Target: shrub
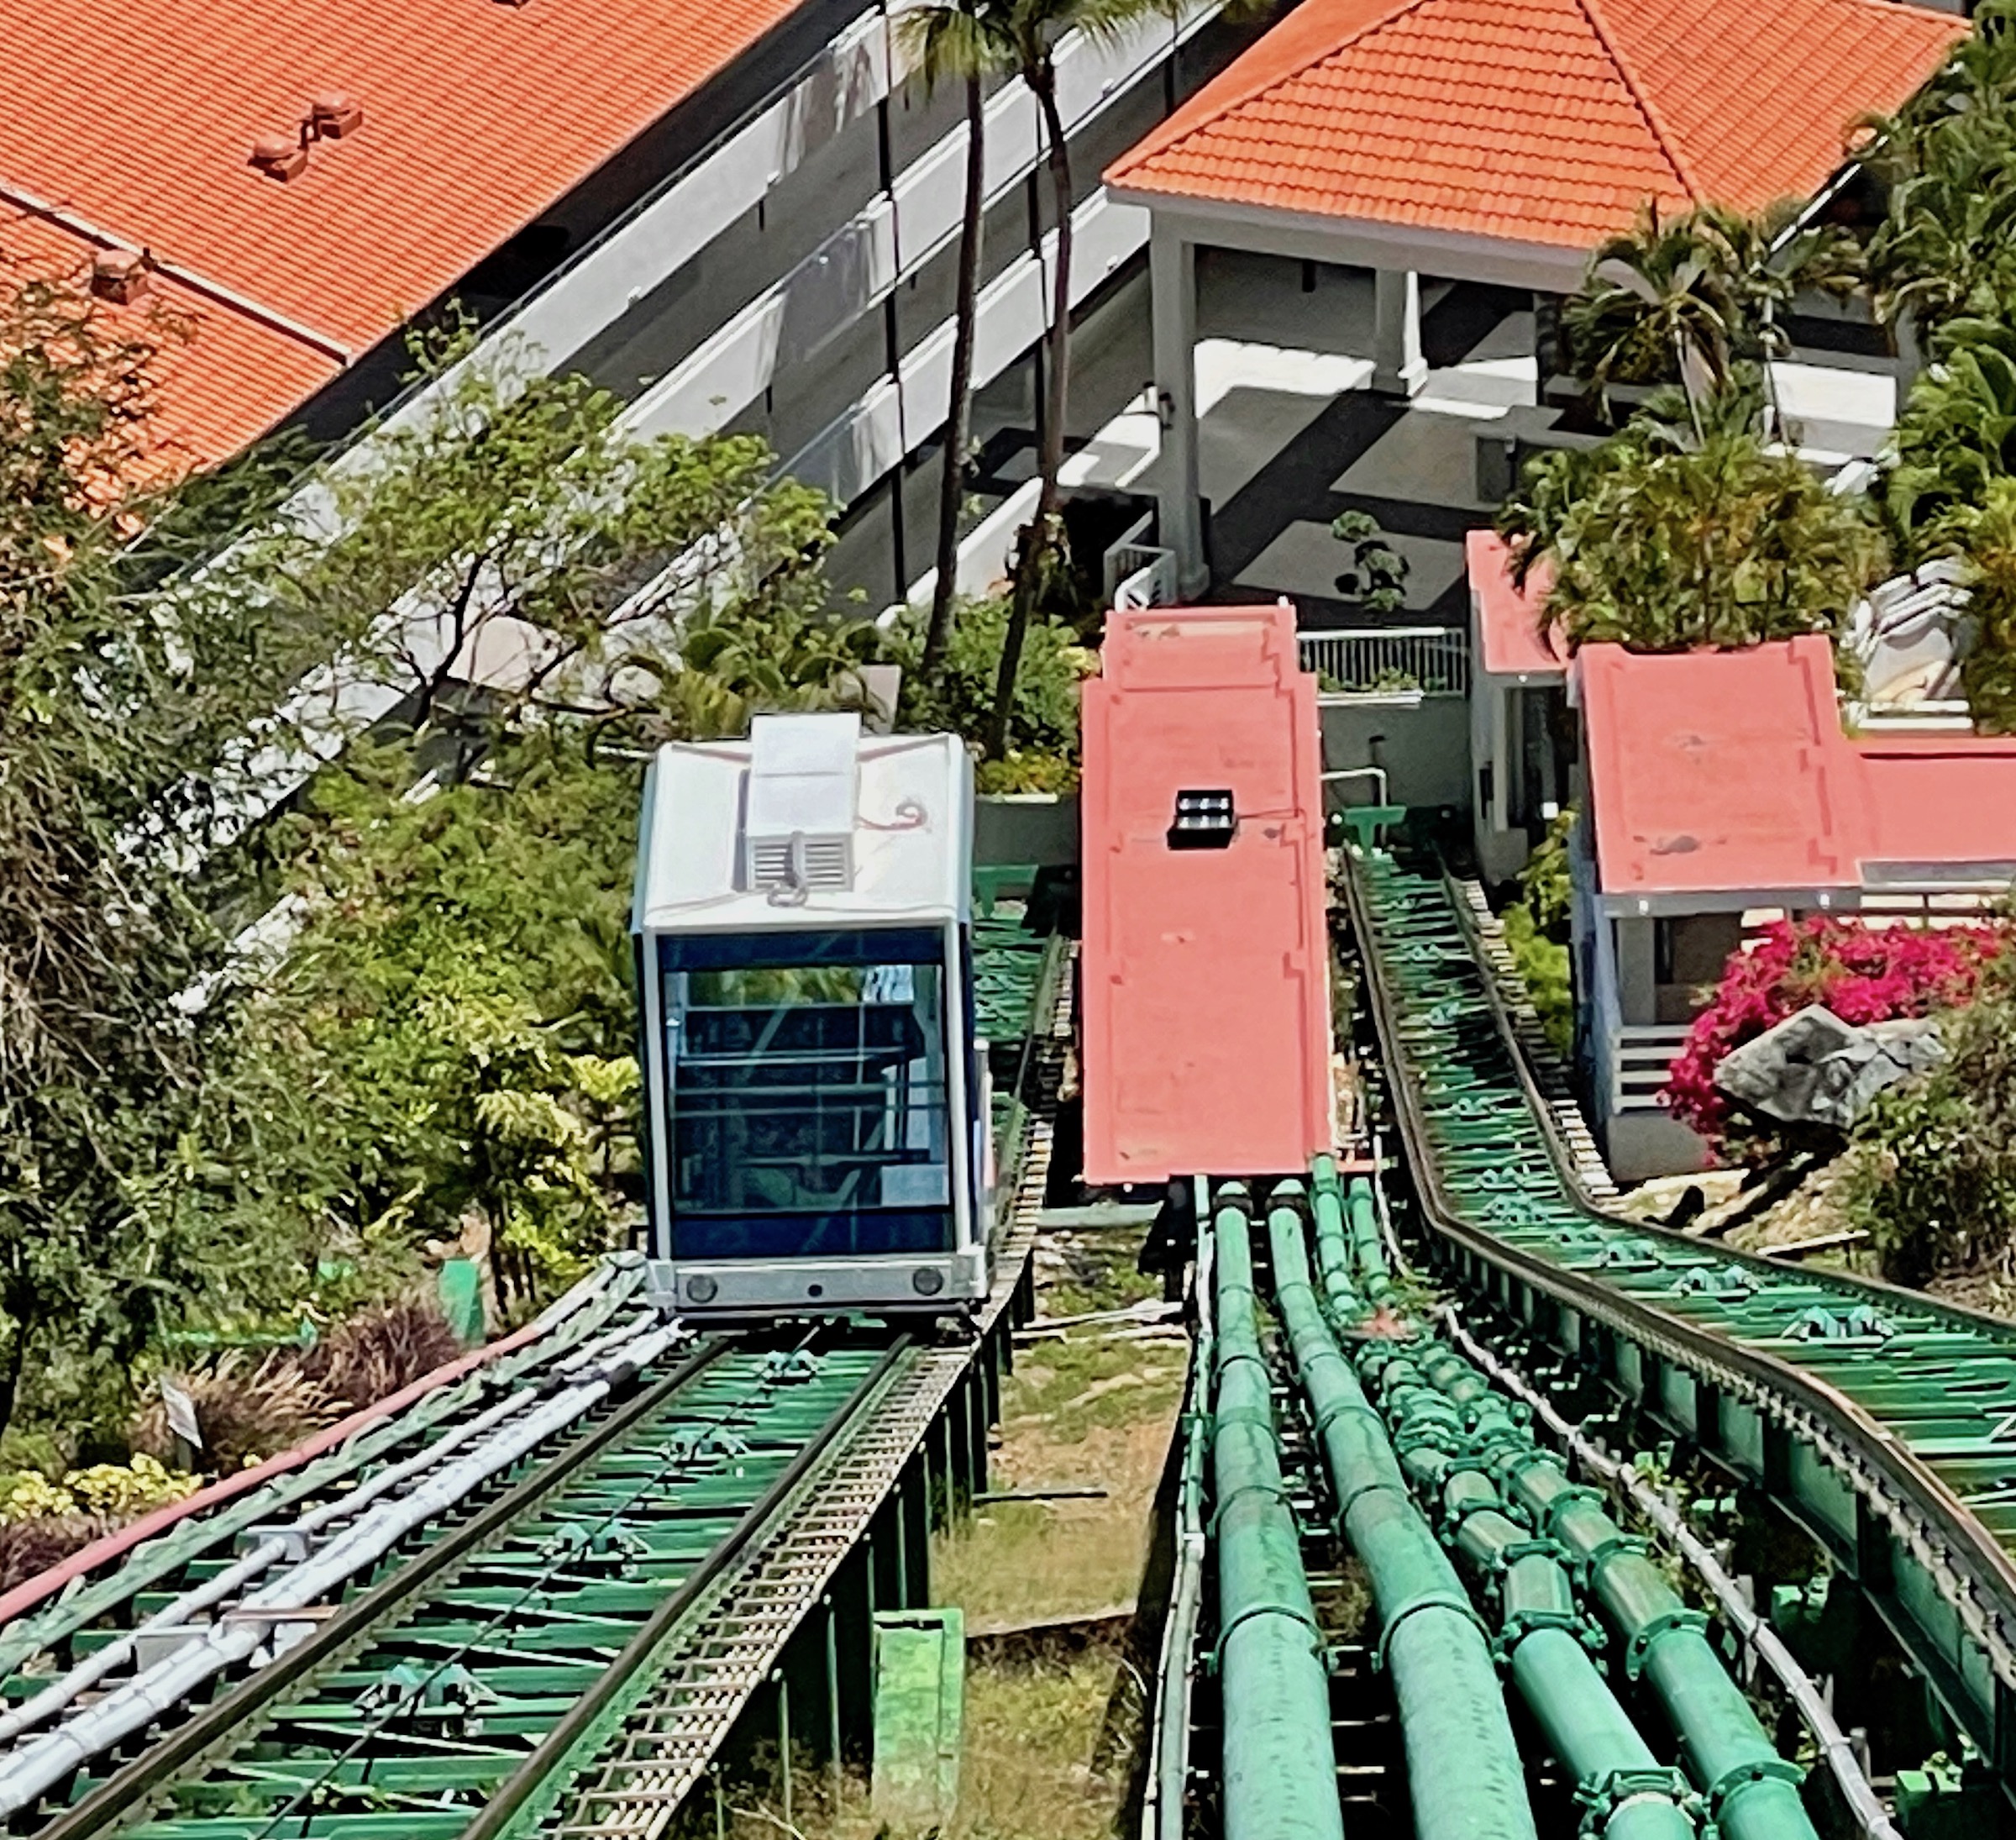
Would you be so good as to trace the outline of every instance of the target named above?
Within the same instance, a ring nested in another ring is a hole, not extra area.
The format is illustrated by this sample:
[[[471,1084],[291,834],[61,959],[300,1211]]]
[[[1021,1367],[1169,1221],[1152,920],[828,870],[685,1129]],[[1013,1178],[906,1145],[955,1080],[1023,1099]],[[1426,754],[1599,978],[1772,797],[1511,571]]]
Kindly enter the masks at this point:
[[[447,1322],[437,1311],[410,1300],[386,1305],[344,1322],[299,1357],[302,1372],[346,1409],[354,1410],[387,1396],[455,1359],[461,1351]]]
[[[1561,811],[1551,823],[1543,839],[1532,851],[1519,875],[1524,904],[1536,931],[1558,944],[1567,944],[1572,925],[1572,882],[1567,842],[1576,821],[1576,811],[1572,807]]]
[[[1941,1028],[1947,1058],[1924,1075],[1885,1091],[1857,1124],[1845,1197],[1851,1217],[1868,1233],[1889,1276],[1914,1283],[1940,1271],[1975,1266],[1997,1256],[2007,1261],[2016,1232],[2016,962],[2003,954],[1986,967],[1973,1002],[1947,1018]]]
[[[1695,1019],[1661,1097],[1672,1114],[1711,1139],[1722,1136],[1730,1118],[1726,1100],[1714,1083],[1714,1070],[1729,1052],[1811,1003],[1823,1003],[1846,1023],[1859,1025],[1926,1013],[1969,1001],[1985,963],[1998,953],[2002,936],[1992,928],[1972,926],[1935,930],[1907,927],[1872,928],[1857,921],[1821,917],[1772,924],[1756,949],[1732,954],[1711,1005]]]
[[[213,1474],[226,1474],[295,1445],[341,1416],[342,1406],[323,1385],[302,1373],[297,1350],[276,1350],[249,1366],[245,1352],[234,1348],[176,1380],[190,1399],[202,1438],[202,1461]],[[133,1429],[133,1442],[138,1450],[163,1458],[176,1447],[164,1403],[158,1396],[141,1409]]]
[[[1517,902],[1506,909],[1503,917],[1505,939],[1520,975],[1550,1044],[1564,1057],[1572,1051],[1573,1017],[1569,947],[1551,938],[1536,926],[1531,910],[1525,904]]]
[[[906,728],[954,733],[978,744],[994,706],[995,687],[1009,612],[1005,601],[963,601],[957,607],[943,665],[935,682],[924,682],[916,668],[921,645],[921,624],[906,621],[887,636],[888,650],[906,666],[900,716]],[[1082,644],[1077,628],[1061,620],[1037,618],[1028,627],[1016,681],[1011,730],[1016,753],[1050,755],[1076,762],[1079,737],[1079,685],[1096,666],[1096,656]]]

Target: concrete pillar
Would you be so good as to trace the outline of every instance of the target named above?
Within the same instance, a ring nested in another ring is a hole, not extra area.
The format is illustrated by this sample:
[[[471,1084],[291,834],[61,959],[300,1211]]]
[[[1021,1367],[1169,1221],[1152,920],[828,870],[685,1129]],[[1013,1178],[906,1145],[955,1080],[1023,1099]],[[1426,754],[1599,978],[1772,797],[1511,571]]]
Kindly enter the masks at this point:
[[[1625,1026],[1646,1026],[1656,1023],[1657,1009],[1655,921],[1651,917],[1634,916],[1618,918],[1614,923],[1617,952],[1617,979],[1620,1020]]]
[[[1194,382],[1195,246],[1179,238],[1155,218],[1151,229],[1150,272],[1156,401],[1162,432],[1158,496],[1161,542],[1176,555],[1180,594],[1189,598],[1209,586],[1200,525],[1197,418]]]
[[[1375,271],[1374,371],[1371,385],[1375,391],[1411,397],[1420,390],[1426,379],[1428,368],[1420,345],[1420,276],[1414,271]]]

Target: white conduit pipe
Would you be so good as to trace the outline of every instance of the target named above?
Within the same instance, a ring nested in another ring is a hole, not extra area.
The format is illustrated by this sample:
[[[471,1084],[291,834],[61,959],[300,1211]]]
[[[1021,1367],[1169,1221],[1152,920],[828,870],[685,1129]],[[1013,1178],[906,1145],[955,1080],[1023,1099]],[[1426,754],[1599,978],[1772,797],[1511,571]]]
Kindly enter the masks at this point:
[[[1756,1614],[1708,1547],[1685,1524],[1670,1504],[1630,1467],[1603,1453],[1522,1377],[1468,1334],[1452,1306],[1441,1312],[1445,1327],[1467,1355],[1496,1384],[1525,1401],[1588,1470],[1624,1491],[1644,1515],[1685,1555],[1739,1636],[1767,1666],[1798,1709],[1866,1840],[1902,1840],[1902,1837],[1860,1766],[1852,1746],[1833,1717],[1816,1686],[1769,1624]]]
[[[24,1732],[43,1723],[126,1662],[136,1651],[141,1636],[179,1626],[212,1607],[288,1554],[291,1542],[272,1537],[248,1551],[216,1576],[177,1598],[138,1624],[134,1630],[96,1652],[0,1719],[0,1745],[9,1744]],[[356,1513],[391,1488],[434,1465],[470,1439],[527,1407],[538,1395],[528,1385],[440,1437],[413,1456],[385,1469],[359,1486],[297,1520],[293,1527],[303,1533],[313,1532],[332,1522]],[[633,1322],[601,1333],[554,1364],[557,1373],[578,1369],[638,1333],[639,1325]]]
[[[181,1595],[113,1643],[98,1650],[0,1720],[0,1743],[9,1743],[24,1732],[42,1723],[130,1659],[144,1635],[175,1627],[212,1607],[287,1555],[292,1545],[286,1538],[269,1537],[202,1585]],[[533,1396],[528,1388],[449,1431],[427,1448],[294,1522],[294,1528],[305,1534],[361,1508],[407,1478],[435,1464],[458,1446],[523,1408]]]
[[[243,1601],[243,1610],[278,1611],[314,1605],[424,1522],[455,1506],[474,1488],[565,1427],[608,1394],[617,1373],[656,1359],[684,1333],[676,1326],[666,1324],[638,1337],[610,1364],[550,1397],[540,1406],[396,1501],[384,1502],[321,1550]],[[214,1674],[251,1658],[270,1639],[274,1659],[312,1633],[312,1624],[257,1617],[220,1623],[92,1705],[78,1716],[0,1761],[0,1818],[29,1806],[79,1766],[160,1718]]]

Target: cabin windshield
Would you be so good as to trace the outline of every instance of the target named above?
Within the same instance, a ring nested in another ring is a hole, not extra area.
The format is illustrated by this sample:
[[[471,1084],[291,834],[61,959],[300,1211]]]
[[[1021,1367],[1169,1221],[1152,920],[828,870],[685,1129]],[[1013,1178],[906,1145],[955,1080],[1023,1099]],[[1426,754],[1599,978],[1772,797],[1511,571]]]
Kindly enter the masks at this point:
[[[733,937],[688,936],[661,941],[669,1101],[672,1252],[675,1258],[785,1257],[947,1251],[953,1247],[943,934],[909,928]]]

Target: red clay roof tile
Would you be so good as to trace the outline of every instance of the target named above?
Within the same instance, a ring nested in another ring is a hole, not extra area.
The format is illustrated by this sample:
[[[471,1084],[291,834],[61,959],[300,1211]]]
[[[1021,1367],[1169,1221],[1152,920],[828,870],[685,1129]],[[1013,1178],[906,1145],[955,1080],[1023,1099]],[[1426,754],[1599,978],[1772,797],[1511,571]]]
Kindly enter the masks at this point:
[[[1704,0],[1679,9],[1666,0],[1302,0],[1304,3],[1106,172],[1107,182],[1135,194],[1185,197],[1584,248],[1627,226],[1646,198],[1678,207],[1710,202],[1753,210],[1782,196],[1809,196],[1840,163],[1846,132],[1863,113],[1895,109],[1939,65],[1964,21],[1892,0]]]
[[[792,0],[13,0],[0,45],[0,213],[13,187],[224,286],[359,354],[378,343],[795,9]],[[303,400],[335,366],[307,344],[288,355],[270,328],[223,329],[229,311],[207,302],[197,343],[181,354],[176,399],[186,402],[186,431],[215,458]],[[313,145],[306,173],[284,184],[262,176],[249,160],[259,133],[295,133],[315,93],[344,91],[363,108],[361,129]],[[0,250],[30,251],[34,239],[0,219]]]

